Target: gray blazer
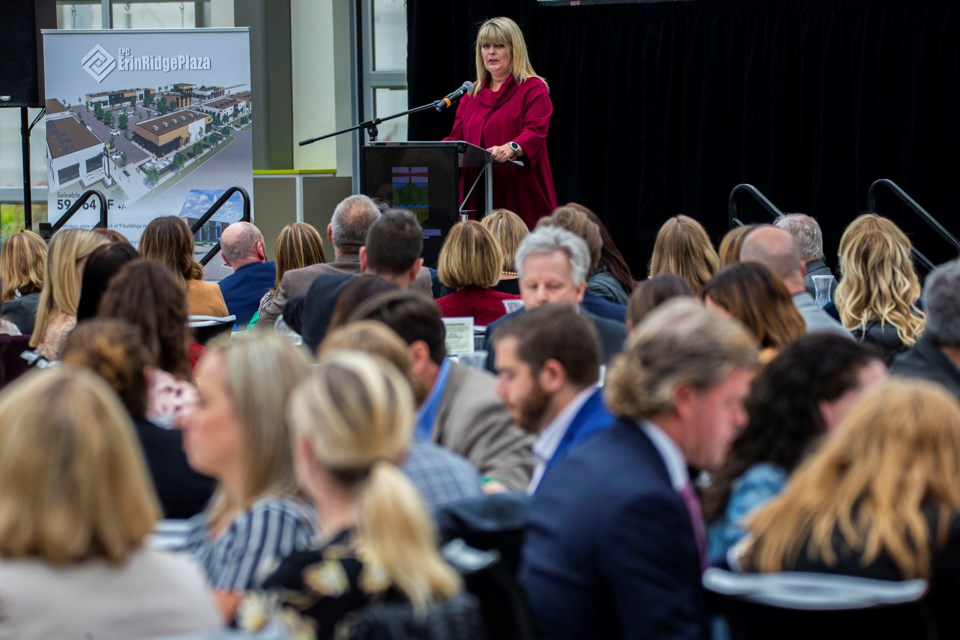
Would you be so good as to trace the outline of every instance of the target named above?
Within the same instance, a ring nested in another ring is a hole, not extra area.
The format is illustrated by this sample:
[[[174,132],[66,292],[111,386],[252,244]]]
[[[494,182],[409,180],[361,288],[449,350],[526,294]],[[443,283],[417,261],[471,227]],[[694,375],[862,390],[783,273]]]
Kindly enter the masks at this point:
[[[533,468],[532,447],[534,436],[526,433],[515,425],[494,390],[496,380],[492,375],[452,362],[431,436],[432,441],[465,457],[479,469],[481,475],[496,479],[515,491],[524,492],[529,484]]]
[[[795,306],[806,323],[807,333],[820,332],[824,331],[836,333],[847,337],[853,340],[853,335],[816,304],[814,300],[806,290],[792,295]]]
[[[361,274],[359,255],[355,253],[339,256],[333,263],[320,263],[301,268],[288,271],[282,277],[278,293],[261,311],[257,325],[269,328],[273,328],[276,319],[282,315],[284,306],[287,301],[299,296],[306,295],[311,285],[317,276],[326,273],[344,273]],[[418,273],[417,278],[412,288],[418,290],[423,291],[432,297],[432,284],[429,271],[422,268]]]

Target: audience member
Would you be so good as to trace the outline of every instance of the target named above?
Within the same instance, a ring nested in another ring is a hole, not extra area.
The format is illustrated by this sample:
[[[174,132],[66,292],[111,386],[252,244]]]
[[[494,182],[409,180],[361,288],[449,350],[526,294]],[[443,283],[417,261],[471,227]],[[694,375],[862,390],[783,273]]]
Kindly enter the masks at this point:
[[[594,274],[599,266],[602,253],[602,242],[599,228],[580,207],[569,207],[565,206],[557,209],[548,217],[539,219],[537,226],[554,226],[566,229],[583,240],[586,244],[589,252],[590,260],[588,275]],[[624,304],[611,302],[605,298],[589,293],[585,289],[580,303],[582,308],[594,315],[623,323],[625,321],[626,309]]]
[[[220,625],[216,610],[198,569],[187,559],[149,549],[145,544],[154,527],[159,512],[134,437],[134,429],[116,397],[100,378],[83,370],[65,367],[30,373],[6,389],[0,399],[0,594],[3,603],[0,636],[25,640],[84,637],[113,640],[214,632]]]
[[[527,492],[534,493],[547,473],[573,448],[615,421],[604,405],[602,391],[597,386],[602,358],[600,339],[591,323],[568,305],[548,304],[510,318],[499,326],[492,339],[496,347],[497,392],[517,425],[524,430],[538,436],[532,447],[536,466]]]
[[[47,245],[40,236],[27,229],[10,236],[4,241],[0,255],[0,281],[2,285],[0,316],[16,325],[22,334],[29,335],[33,333],[39,300],[45,279],[45,264],[47,257]]]
[[[502,293],[520,295],[519,282],[514,257],[517,249],[522,241],[528,235],[529,230],[521,218],[514,212],[504,209],[495,209],[482,217],[480,223],[491,232],[498,242],[503,256],[502,272],[498,284],[492,288]]]
[[[272,308],[273,301],[279,293],[282,279],[287,272],[313,265],[326,263],[322,237],[315,227],[307,223],[298,222],[286,225],[280,232],[275,245],[276,269],[276,274],[273,286],[261,299],[255,321],[257,325],[266,326],[270,323],[266,320],[261,322],[262,317],[271,315],[267,310]],[[278,313],[272,313],[274,322]]]
[[[730,229],[722,238],[718,249],[719,267],[723,267],[740,261],[740,251],[743,241],[748,234],[759,225],[754,224],[736,226]]]
[[[696,296],[701,296],[703,288],[719,267],[719,258],[706,231],[699,222],[683,214],[668,219],[661,227],[656,237],[649,268],[649,276],[668,274],[678,275],[687,280]]]
[[[729,549],[745,535],[743,522],[747,515],[782,491],[789,477],[823,436],[834,430],[866,388],[886,377],[886,368],[877,353],[837,334],[821,333],[802,337],[787,347],[757,375],[746,402],[748,422],[735,438],[723,466],[711,476],[711,482],[704,494],[704,514],[708,525],[709,557],[710,563],[723,563]]]
[[[516,263],[520,273],[521,291],[524,308],[514,313],[518,314],[548,303],[564,304],[578,309],[586,287],[586,278],[590,263],[589,253],[585,242],[573,233],[556,226],[539,227],[525,238],[517,252]],[[603,348],[604,362],[608,362],[622,350],[626,334],[622,323],[598,317],[583,311],[599,333]],[[495,348],[488,348],[487,368],[492,371],[495,358]],[[488,326],[488,334],[492,335],[498,325],[513,313]]]
[[[106,242],[101,236],[79,229],[62,230],[52,238],[47,255],[44,286],[39,299],[34,330],[29,343],[40,356],[48,360],[58,360],[65,339],[76,323],[76,314],[80,296],[83,265],[87,257],[98,247]]]
[[[81,288],[76,317],[78,323],[96,316],[100,302],[111,280],[125,264],[139,258],[139,252],[129,243],[110,242],[100,246],[92,252],[88,258],[84,267],[81,282]]]
[[[360,248],[359,258],[361,273],[379,276],[403,291],[413,286],[422,270],[422,229],[416,219],[410,212],[399,210],[385,210],[370,228],[365,245]],[[289,300],[284,309],[283,318],[289,327],[304,337],[304,342],[312,351],[321,342],[325,334],[339,297],[354,276],[341,274],[326,274],[323,278],[317,277],[311,285],[305,296]]]
[[[599,296],[617,304],[626,305],[630,294],[635,290],[636,284],[629,266],[614,242],[612,237],[603,222],[597,214],[585,206],[575,202],[569,202],[564,206],[580,210],[585,213],[592,222],[598,226],[602,242],[601,255],[598,269],[588,278],[587,293]]]
[[[406,601],[420,617],[435,605],[457,594],[463,588],[458,574],[442,560],[424,503],[398,467],[410,441],[414,409],[411,391],[400,373],[389,363],[354,351],[328,354],[292,396],[288,413],[294,433],[293,448],[298,480],[317,509],[319,517],[318,537],[324,541],[320,547],[296,552],[283,559],[275,572],[264,582],[264,588],[275,595],[284,608],[313,620],[315,638],[329,638],[343,634],[349,614],[371,605]]]
[[[682,277],[671,274],[661,274],[647,279],[639,284],[631,295],[628,302],[626,322],[627,332],[631,331],[642,322],[649,313],[666,301],[678,297],[692,297],[693,293],[688,282]]]
[[[805,323],[783,282],[761,264],[753,262],[740,262],[724,267],[708,282],[703,291],[704,300],[707,308],[733,318],[743,323],[755,338],[760,349],[760,361],[764,363],[772,359],[778,351],[806,333]]]
[[[712,315],[694,300],[671,300],[653,312],[631,335],[626,352],[618,357],[607,374],[605,394],[608,408],[620,420],[573,451],[545,478],[531,504],[520,576],[533,615],[538,638],[707,638],[707,616],[700,574],[706,562],[706,540],[700,508],[687,468],[716,469],[722,464],[729,443],[747,419],[743,406],[757,357],[755,343],[739,323]]]
[[[212,479],[197,473],[189,467],[183,448],[183,437],[180,431],[160,427],[147,419],[147,382],[150,357],[137,331],[126,322],[114,319],[92,319],[80,323],[65,342],[62,364],[90,370],[105,380],[118,396],[132,421],[164,517],[168,519],[186,519],[202,511],[213,492],[215,483]]]
[[[445,331],[439,309],[433,301],[419,292],[398,291],[379,295],[357,308],[351,316],[351,322],[359,320],[376,320],[385,324],[406,342],[412,371],[422,388],[430,390],[419,407],[414,434],[417,440],[437,443],[463,456],[473,463],[488,482],[487,489],[492,491],[500,485],[516,491],[524,491],[529,484],[532,465],[531,447],[532,439],[515,426],[495,393],[496,379],[487,373],[472,369],[446,358]]]
[[[816,297],[815,276],[830,276],[829,294],[832,300],[838,283],[829,267],[826,263],[823,248],[822,232],[817,220],[805,214],[793,213],[782,216],[775,222],[775,226],[788,232],[793,237],[801,256],[804,268],[804,283],[806,291],[812,296]]]
[[[473,317],[476,325],[486,326],[507,313],[502,301],[519,299],[519,295],[506,294],[492,289],[501,279],[503,257],[496,237],[478,222],[470,220],[453,225],[440,251],[438,263],[438,274],[442,285],[453,292],[438,299],[437,303],[444,317]]]
[[[896,355],[904,352],[915,344],[923,332],[925,321],[924,313],[915,306],[922,290],[911,259],[911,243],[904,233],[891,221],[875,214],[868,213],[857,217],[845,230],[839,245],[839,261],[842,277],[836,293],[836,303],[842,323],[859,341],[875,346],[884,354],[885,361],[889,364]]]
[[[890,371],[897,375],[927,379],[942,385],[960,399],[960,259],[956,259],[937,268],[927,276],[923,294],[923,301],[926,314],[926,326],[924,334],[908,352],[895,358]]]
[[[167,268],[155,261],[139,259],[126,264],[111,280],[99,306],[98,317],[119,319],[129,323],[138,333],[139,341],[145,348],[148,355],[148,402],[146,415],[149,420],[166,427],[172,426],[173,422],[191,408],[196,401],[196,389],[191,382],[191,374],[187,350],[188,336],[185,292]]]
[[[123,234],[115,229],[111,229],[103,227],[95,227],[92,232],[100,236],[110,243],[130,244],[129,239]]]
[[[741,567],[765,572],[796,571],[841,574],[885,580],[926,579],[930,588],[924,601],[933,618],[935,637],[954,638],[960,634],[956,605],[960,592],[957,565],[960,548],[960,414],[958,401],[941,387],[927,381],[892,378],[866,391],[838,428],[815,455],[798,469],[782,495],[752,516],[748,523],[752,542],[741,557]]]
[[[240,328],[245,328],[259,308],[260,301],[276,280],[276,264],[267,260],[264,236],[257,227],[249,222],[240,221],[229,225],[223,231],[220,238],[223,261],[235,271],[220,281],[219,286],[229,313],[236,317],[236,325]]]
[[[480,474],[471,463],[456,453],[430,442],[413,440],[411,432],[408,456],[403,460],[401,468],[419,492],[431,511],[450,503],[470,497],[480,496],[483,492]],[[373,321],[359,321],[331,332],[321,345],[318,356],[322,358],[335,351],[359,351],[385,360],[396,367],[409,384],[414,398],[415,406],[422,404],[430,390],[413,375],[406,345],[402,339],[384,324]]]
[[[185,451],[192,469],[218,479],[218,488],[207,510],[191,520],[191,530],[181,550],[192,553],[204,570],[224,618],[230,622],[245,591],[258,587],[277,560],[309,546],[313,538],[314,516],[298,496],[291,457],[288,423],[284,416],[293,387],[308,376],[312,365],[304,351],[277,334],[259,332],[231,339],[221,338],[211,343],[199,361],[197,378],[201,402],[183,422]]]
[[[814,299],[805,289],[803,281],[803,267],[800,254],[792,237],[788,232],[771,225],[761,225],[747,235],[741,247],[740,258],[741,262],[756,262],[762,264],[783,281],[806,325],[807,332],[828,331],[847,336],[851,336],[845,329],[816,304]]]
[[[195,243],[194,238],[186,221],[178,216],[160,216],[152,220],[143,231],[139,246],[140,253],[144,258],[159,262],[168,268],[186,290],[188,314],[218,317],[224,317],[229,314],[219,286],[215,283],[203,281],[203,268],[194,258]]]
[[[336,299],[325,334],[348,324],[350,317],[355,309],[368,300],[382,293],[399,290],[393,282],[379,276],[370,274],[362,274],[348,282]],[[312,337],[303,339],[308,346],[314,341]],[[378,355],[385,357],[383,353]]]

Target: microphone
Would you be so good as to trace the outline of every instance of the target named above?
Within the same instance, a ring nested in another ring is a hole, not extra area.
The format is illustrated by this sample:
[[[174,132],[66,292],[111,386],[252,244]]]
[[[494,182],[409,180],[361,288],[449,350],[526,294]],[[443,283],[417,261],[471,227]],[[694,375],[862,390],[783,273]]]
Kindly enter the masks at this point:
[[[447,95],[442,99],[435,102],[433,106],[437,111],[441,111],[451,106],[466,94],[472,91],[473,87],[473,83],[470,81],[466,81],[456,90]]]

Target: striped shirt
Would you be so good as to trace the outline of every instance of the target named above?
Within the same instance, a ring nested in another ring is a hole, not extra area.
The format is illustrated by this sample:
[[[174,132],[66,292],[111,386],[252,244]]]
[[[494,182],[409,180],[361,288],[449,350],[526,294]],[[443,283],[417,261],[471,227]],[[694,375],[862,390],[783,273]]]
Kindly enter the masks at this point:
[[[178,550],[192,554],[207,576],[208,583],[213,589],[232,592],[240,592],[258,587],[278,565],[280,560],[292,552],[309,548],[315,537],[315,516],[311,509],[299,501],[269,495],[258,500],[247,510],[237,515],[220,536],[212,540],[205,512],[190,519],[189,531]]]

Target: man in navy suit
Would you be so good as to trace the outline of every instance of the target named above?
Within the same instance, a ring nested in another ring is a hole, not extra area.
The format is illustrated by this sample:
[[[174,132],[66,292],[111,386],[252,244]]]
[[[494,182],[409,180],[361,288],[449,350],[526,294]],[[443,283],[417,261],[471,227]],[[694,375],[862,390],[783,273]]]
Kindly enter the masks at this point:
[[[582,238],[563,228],[555,226],[540,226],[526,236],[517,249],[515,260],[519,275],[519,288],[524,305],[522,309],[492,323],[486,328],[490,336],[507,319],[546,304],[565,304],[581,312],[596,328],[601,341],[604,362],[608,362],[622,350],[626,334],[623,323],[594,315],[581,306],[585,291],[590,262],[590,254],[586,243]],[[486,367],[492,372],[495,359],[494,345],[489,345]]]
[[[536,466],[527,492],[534,493],[544,477],[571,448],[610,425],[614,421],[604,404],[601,390],[596,387],[602,360],[601,342],[593,324],[568,305],[548,304],[510,318],[497,328],[491,339],[496,348],[497,393],[518,426],[527,431],[539,435],[533,446]]]
[[[247,222],[241,221],[229,225],[221,234],[222,258],[227,265],[234,269],[234,273],[218,282],[229,313],[236,316],[236,324],[239,329],[245,329],[252,317],[257,311],[263,295],[275,285],[276,273],[275,262],[267,261],[263,235],[257,227]]]
[[[713,315],[694,300],[684,299],[666,302],[634,330],[625,353],[607,372],[605,393],[608,409],[619,418],[613,425],[573,451],[549,473],[532,501],[519,576],[534,617],[538,638],[708,639],[709,635],[701,579],[706,557],[704,523],[687,468],[715,469],[723,462],[729,444],[746,419],[744,405],[757,355],[755,343],[739,323]]]

